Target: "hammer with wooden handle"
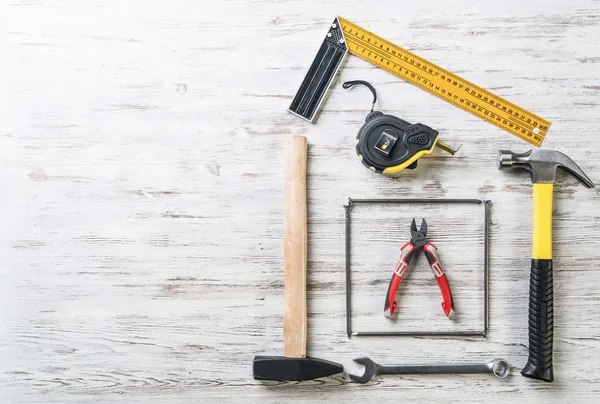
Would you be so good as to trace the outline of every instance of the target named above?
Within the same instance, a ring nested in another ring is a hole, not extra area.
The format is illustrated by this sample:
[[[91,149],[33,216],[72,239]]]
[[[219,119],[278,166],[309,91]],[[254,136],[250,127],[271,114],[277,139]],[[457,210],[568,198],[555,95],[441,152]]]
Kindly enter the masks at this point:
[[[529,303],[529,357],[526,365],[521,372],[523,376],[552,383],[554,378],[552,363],[553,337],[553,288],[552,265],[552,217],[553,185],[555,181],[557,169],[560,168],[573,176],[587,188],[593,188],[594,184],[573,160],[561,152],[545,149],[536,149],[523,153],[516,153],[506,150],[500,150],[498,157],[498,165],[499,169],[506,167],[521,168],[530,171],[533,184],[533,232]]]
[[[285,181],[284,212],[284,230],[285,306],[283,319],[284,349],[284,356],[255,356],[253,363],[253,378],[261,380],[290,381],[310,380],[343,372],[343,366],[336,363],[306,356],[307,322],[306,291],[307,257],[307,217],[306,192],[307,138],[302,136],[285,137],[284,144],[284,177]]]

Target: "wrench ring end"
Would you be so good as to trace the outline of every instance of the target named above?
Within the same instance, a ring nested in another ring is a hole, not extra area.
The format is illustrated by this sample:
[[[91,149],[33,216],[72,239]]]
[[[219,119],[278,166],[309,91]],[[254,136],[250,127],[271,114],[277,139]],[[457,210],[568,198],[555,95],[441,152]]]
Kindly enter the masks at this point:
[[[497,359],[493,361],[492,366],[492,373],[497,377],[501,379],[502,379],[508,376],[511,368],[509,362],[504,359]]]

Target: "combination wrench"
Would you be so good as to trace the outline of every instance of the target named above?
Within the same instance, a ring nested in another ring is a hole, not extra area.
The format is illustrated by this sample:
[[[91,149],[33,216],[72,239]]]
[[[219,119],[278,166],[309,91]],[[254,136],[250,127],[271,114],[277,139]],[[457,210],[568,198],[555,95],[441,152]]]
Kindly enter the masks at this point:
[[[370,358],[364,357],[362,358],[354,359],[354,362],[365,366],[365,370],[363,376],[349,375],[353,381],[363,384],[368,383],[373,377],[388,374],[405,374],[471,374],[490,373],[499,378],[505,378],[510,372],[510,364],[505,360],[500,358],[484,363],[465,363],[433,364],[423,365],[419,364],[405,365],[398,365],[384,366],[373,362]]]

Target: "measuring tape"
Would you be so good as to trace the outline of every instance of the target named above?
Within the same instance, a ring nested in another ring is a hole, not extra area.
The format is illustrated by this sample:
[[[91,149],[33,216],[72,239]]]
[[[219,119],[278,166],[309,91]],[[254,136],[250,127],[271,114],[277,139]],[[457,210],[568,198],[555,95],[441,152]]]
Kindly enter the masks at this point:
[[[428,61],[338,16],[349,52],[418,87],[536,146],[540,146],[551,124],[550,122]]]

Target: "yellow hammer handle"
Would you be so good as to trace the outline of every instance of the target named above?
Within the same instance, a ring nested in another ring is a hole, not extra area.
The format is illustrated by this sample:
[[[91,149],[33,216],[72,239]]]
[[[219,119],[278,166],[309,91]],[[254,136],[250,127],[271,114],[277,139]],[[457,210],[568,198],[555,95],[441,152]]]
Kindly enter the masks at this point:
[[[532,253],[532,259],[552,259],[552,214],[553,192],[553,184],[533,183],[533,230]]]
[[[552,214],[553,184],[533,183],[533,233],[529,305],[529,355],[527,363],[520,373],[524,376],[548,382],[553,381],[552,353],[553,347],[553,288],[552,265]]]

